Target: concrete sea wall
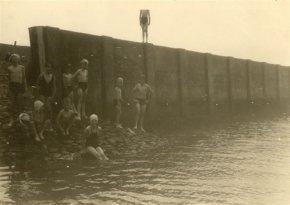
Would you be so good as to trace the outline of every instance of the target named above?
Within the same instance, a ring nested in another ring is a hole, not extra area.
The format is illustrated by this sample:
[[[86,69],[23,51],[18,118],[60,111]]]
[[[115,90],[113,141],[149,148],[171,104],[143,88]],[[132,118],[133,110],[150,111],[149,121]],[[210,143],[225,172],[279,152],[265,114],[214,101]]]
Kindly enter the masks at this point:
[[[285,66],[269,64],[264,62],[258,62],[214,55],[209,53],[202,53],[153,45],[149,43],[140,43],[121,40],[105,36],[98,36],[62,30],[50,27],[33,27],[29,29],[31,45],[31,57],[34,70],[38,74],[43,70],[45,61],[52,61],[54,65],[54,74],[57,80],[57,87],[62,88],[61,77],[62,69],[70,63],[73,73],[79,68],[80,60],[84,58],[88,59],[89,65],[88,113],[94,112],[104,118],[112,118],[113,96],[116,78],[120,77],[124,79],[123,95],[126,101],[123,106],[123,119],[133,119],[133,106],[131,93],[132,89],[138,81],[138,76],[142,73],[146,75],[146,80],[154,91],[154,96],[149,105],[148,114],[150,118],[171,118],[194,115],[221,114],[233,113],[278,107],[289,108],[290,88],[290,68]],[[57,101],[61,102],[63,96],[62,89],[57,89]],[[36,79],[37,75],[31,77]]]

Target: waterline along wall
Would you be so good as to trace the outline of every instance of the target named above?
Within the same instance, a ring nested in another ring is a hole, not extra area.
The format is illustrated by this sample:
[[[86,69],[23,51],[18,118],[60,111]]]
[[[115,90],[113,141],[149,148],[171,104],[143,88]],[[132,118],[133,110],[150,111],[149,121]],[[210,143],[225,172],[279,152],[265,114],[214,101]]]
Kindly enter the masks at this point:
[[[111,118],[113,110],[113,98],[116,79],[121,76],[124,80],[123,95],[126,101],[122,107],[123,111],[122,118],[127,119],[132,119],[134,114],[131,92],[138,80],[138,76],[143,73],[146,75],[146,80],[155,92],[150,104],[148,114],[152,118],[168,118],[195,115],[235,113],[254,110],[262,108],[279,107],[289,108],[290,94],[290,68],[285,66],[271,64],[214,55],[207,53],[202,53],[153,45],[149,43],[139,43],[115,39],[105,36],[98,36],[62,30],[51,27],[33,27],[29,29],[31,47],[32,63],[37,74],[43,70],[45,61],[51,61],[54,65],[54,74],[57,80],[57,100],[59,105],[63,97],[61,78],[62,69],[69,63],[73,73],[79,68],[81,59],[86,58],[89,62],[89,84],[87,104],[89,114],[93,112],[104,118]]]

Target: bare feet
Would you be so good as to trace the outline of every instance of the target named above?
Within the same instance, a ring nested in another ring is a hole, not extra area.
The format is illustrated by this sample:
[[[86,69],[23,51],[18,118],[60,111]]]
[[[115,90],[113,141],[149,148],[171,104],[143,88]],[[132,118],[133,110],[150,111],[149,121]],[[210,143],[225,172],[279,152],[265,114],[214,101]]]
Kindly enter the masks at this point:
[[[119,123],[118,125],[117,123],[116,128],[118,128],[122,129],[123,128]]]
[[[70,135],[69,130],[66,130],[65,134],[68,135]]]
[[[133,129],[137,130],[137,126],[134,126]]]
[[[37,135],[35,138],[35,140],[39,142],[40,140],[39,136]]]
[[[104,157],[104,160],[110,160],[106,157]]]
[[[146,132],[142,126],[140,129],[142,132]]]
[[[12,120],[11,119],[8,125],[10,128],[12,126],[14,121]]]
[[[39,136],[40,139],[43,140],[44,140],[44,137],[42,133],[40,133]]]

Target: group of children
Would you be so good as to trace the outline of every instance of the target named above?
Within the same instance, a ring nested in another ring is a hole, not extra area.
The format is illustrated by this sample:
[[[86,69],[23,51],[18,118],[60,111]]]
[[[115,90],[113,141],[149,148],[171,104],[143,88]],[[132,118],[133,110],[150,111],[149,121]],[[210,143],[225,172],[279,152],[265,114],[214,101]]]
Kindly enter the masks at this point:
[[[88,70],[87,70],[89,62],[84,58],[81,62],[81,68],[76,71],[74,75],[70,73],[69,67],[65,68],[62,77],[65,96],[63,100],[63,109],[60,110],[56,118],[56,124],[63,135],[70,135],[69,130],[76,121],[83,119],[87,119],[85,108],[85,101],[88,89]],[[46,62],[44,72],[38,76],[36,84],[37,95],[33,110],[25,113],[20,114],[19,119],[21,125],[30,130],[36,141],[40,141],[44,139],[43,132],[47,129],[51,131],[52,129],[52,105],[56,92],[56,79],[52,72],[52,64]],[[18,54],[13,54],[10,59],[12,66],[8,67],[9,81],[9,94],[11,102],[10,117],[9,127],[13,125],[13,111],[22,94],[27,90],[27,85],[25,75],[25,68],[19,64],[20,58]],[[145,131],[143,127],[144,115],[146,110],[146,106],[153,93],[149,85],[145,83],[145,75],[140,75],[140,81],[134,88],[132,93],[135,104],[136,113],[134,129],[138,128],[138,122],[140,122],[140,130]],[[102,129],[96,125],[98,125],[98,116],[94,114],[90,116],[90,124],[85,130],[83,135],[84,139],[84,152],[100,160],[106,160],[108,159],[99,145],[99,131]],[[122,102],[123,102],[122,93],[123,79],[118,77],[115,89],[114,105],[116,113],[116,117],[115,124],[116,128],[122,128],[120,122]],[[77,95],[77,109],[75,109],[73,91],[75,87]]]

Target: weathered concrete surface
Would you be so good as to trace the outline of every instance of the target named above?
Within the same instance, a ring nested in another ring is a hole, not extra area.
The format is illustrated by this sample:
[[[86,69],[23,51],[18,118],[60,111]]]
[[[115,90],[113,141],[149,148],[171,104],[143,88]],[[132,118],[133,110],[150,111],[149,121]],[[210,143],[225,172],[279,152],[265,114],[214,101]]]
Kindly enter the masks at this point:
[[[46,47],[44,59],[54,55],[56,60],[65,64],[71,64],[73,72],[79,67],[80,59],[85,58],[89,60],[89,93],[87,101],[88,113],[96,113],[103,118],[114,120],[114,109],[112,103],[116,77],[124,77],[123,95],[126,101],[123,105],[123,111],[122,120],[130,121],[134,120],[134,105],[131,91],[138,81],[138,77],[142,73],[146,74],[147,81],[153,89],[154,97],[148,106],[148,111],[146,119],[184,117],[190,115],[213,114],[227,114],[247,111],[251,112],[260,106],[261,109],[271,105],[288,107],[286,97],[289,105],[289,97],[286,93],[290,85],[286,86],[290,76],[280,74],[280,66],[263,63],[214,55],[208,53],[204,54],[195,52],[153,45],[153,44],[125,41],[103,36],[97,36],[61,30],[59,30],[59,37],[54,38],[57,29],[48,27],[33,27],[37,30],[42,29],[45,33],[39,35],[44,35],[43,39]],[[31,41],[36,38],[31,29]],[[285,104],[280,104],[280,99],[284,99]],[[59,39],[59,45],[55,42]],[[37,36],[37,40],[42,37]],[[48,38],[53,38],[49,42]],[[38,50],[42,49],[40,45]]]
[[[207,112],[206,107],[207,109],[206,96],[206,87],[205,66],[205,55],[202,53],[187,51],[187,82],[188,104],[189,108],[188,110],[188,114],[191,115],[198,114],[196,115],[206,114]]]
[[[155,46],[155,89],[156,87],[154,98],[155,96],[158,109],[157,117],[179,117],[179,107],[178,96],[179,98],[178,89],[178,72],[177,68],[178,66],[177,57],[177,53],[175,49],[171,49],[166,47]]]
[[[279,99],[281,104],[285,105],[289,104],[290,96],[290,90],[289,86],[290,82],[289,83],[289,78],[286,77],[289,76],[289,68],[285,66],[278,66],[278,77],[279,95]]]
[[[265,84],[266,104],[268,105],[272,105],[276,104],[277,96],[277,81],[276,70],[276,66],[271,64],[264,63],[264,68]]]
[[[246,109],[248,100],[247,97],[247,69],[247,61],[239,59],[233,59],[233,61],[230,67],[230,78],[231,84],[230,88],[231,92],[231,106],[232,112],[238,112],[243,111]]]
[[[227,63],[227,59],[223,57],[214,55],[209,55],[207,66],[208,72],[209,84],[209,88],[211,91],[209,92],[210,96],[210,106],[212,111],[217,114],[220,113],[220,114],[229,112],[228,91],[228,80]]]

